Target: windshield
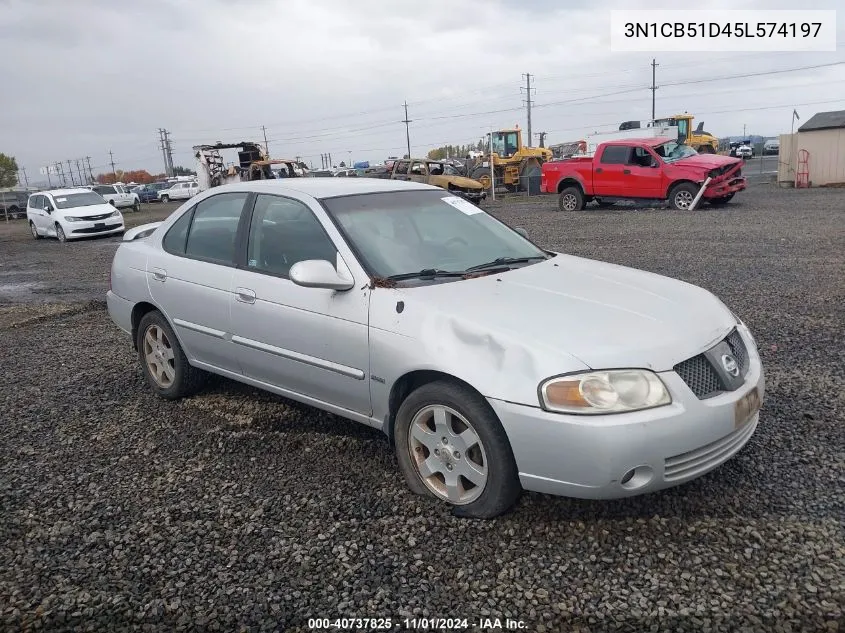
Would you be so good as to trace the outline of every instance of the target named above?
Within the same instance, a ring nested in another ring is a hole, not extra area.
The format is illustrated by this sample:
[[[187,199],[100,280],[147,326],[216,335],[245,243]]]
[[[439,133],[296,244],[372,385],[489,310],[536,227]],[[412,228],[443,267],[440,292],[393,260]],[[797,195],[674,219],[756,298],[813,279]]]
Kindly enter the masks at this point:
[[[436,191],[402,191],[339,197],[324,200],[323,205],[333,217],[354,249],[372,273],[380,277],[416,272],[427,269],[461,271],[502,258],[547,257],[544,252],[507,226],[465,200]]]
[[[667,142],[656,147],[655,150],[657,154],[663,158],[665,162],[672,163],[684,158],[697,155],[697,152],[688,145],[680,144],[673,142]]]
[[[53,197],[58,209],[65,209],[102,204],[107,204],[104,198],[100,194],[93,192],[76,193]]]
[[[517,132],[494,132],[492,141],[493,147],[493,152],[497,153],[500,156],[506,158],[513,156],[517,150]]]

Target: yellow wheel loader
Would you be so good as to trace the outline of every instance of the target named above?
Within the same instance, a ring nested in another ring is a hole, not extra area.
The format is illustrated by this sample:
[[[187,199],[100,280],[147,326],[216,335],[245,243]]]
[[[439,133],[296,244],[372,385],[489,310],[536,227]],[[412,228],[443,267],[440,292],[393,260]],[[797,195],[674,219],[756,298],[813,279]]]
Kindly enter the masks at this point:
[[[503,187],[510,191],[526,191],[532,186],[540,187],[541,164],[552,159],[552,151],[547,148],[534,148],[523,145],[522,138],[522,130],[517,127],[491,132],[492,140],[488,139],[487,152],[468,169],[468,176],[481,183],[485,190],[489,190],[491,186],[491,160],[493,167],[496,188]],[[489,149],[492,144],[492,155]]]

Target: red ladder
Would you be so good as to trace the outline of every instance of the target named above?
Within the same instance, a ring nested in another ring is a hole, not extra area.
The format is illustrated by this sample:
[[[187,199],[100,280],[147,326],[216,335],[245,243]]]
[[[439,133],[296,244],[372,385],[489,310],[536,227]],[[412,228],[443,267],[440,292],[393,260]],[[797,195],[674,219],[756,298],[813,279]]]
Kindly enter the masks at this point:
[[[798,170],[797,168],[795,187],[798,188],[809,188],[809,152],[802,148],[798,153]]]

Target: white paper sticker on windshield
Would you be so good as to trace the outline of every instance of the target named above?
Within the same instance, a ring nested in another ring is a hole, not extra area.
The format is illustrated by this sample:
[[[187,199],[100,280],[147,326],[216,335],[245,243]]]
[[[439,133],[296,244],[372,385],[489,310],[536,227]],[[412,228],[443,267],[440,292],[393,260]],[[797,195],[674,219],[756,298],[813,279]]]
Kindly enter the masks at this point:
[[[55,198],[55,200],[57,203],[62,202],[66,202],[67,200],[67,198],[62,197],[60,198]]]
[[[465,214],[470,215],[481,213],[482,210],[465,199],[455,196],[442,197],[442,200]]]

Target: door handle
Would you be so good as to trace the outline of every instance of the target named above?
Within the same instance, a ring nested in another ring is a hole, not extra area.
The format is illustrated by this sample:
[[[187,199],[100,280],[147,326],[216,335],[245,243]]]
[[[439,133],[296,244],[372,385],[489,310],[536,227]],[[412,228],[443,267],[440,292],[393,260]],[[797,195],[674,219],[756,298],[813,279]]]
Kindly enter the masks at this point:
[[[629,169],[624,169],[623,172],[623,174],[631,174],[631,170]]]
[[[595,171],[597,173],[602,173],[603,169],[601,168],[596,168]]]
[[[236,300],[241,302],[250,304],[254,304],[256,300],[256,294],[253,290],[246,288],[239,287],[235,289],[235,296]]]
[[[166,281],[167,275],[166,270],[159,268],[152,268],[151,271],[155,280],[162,282]]]

